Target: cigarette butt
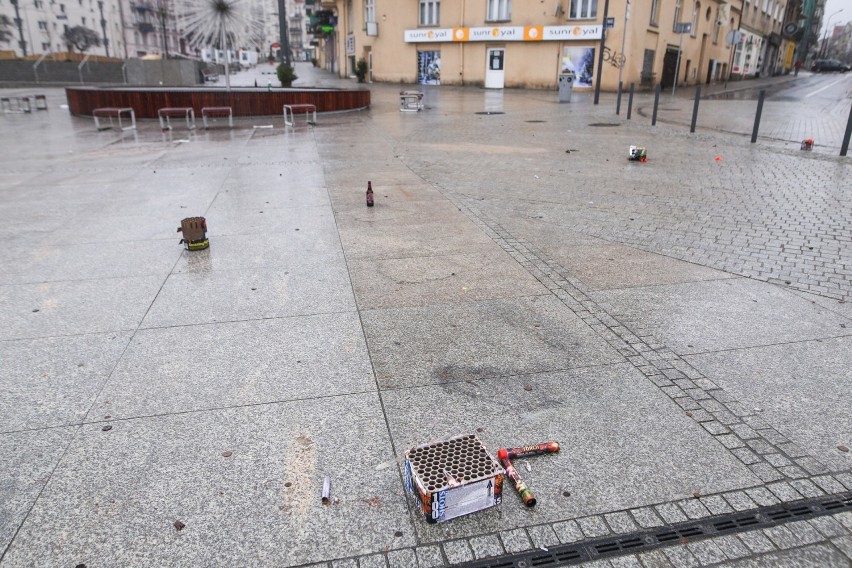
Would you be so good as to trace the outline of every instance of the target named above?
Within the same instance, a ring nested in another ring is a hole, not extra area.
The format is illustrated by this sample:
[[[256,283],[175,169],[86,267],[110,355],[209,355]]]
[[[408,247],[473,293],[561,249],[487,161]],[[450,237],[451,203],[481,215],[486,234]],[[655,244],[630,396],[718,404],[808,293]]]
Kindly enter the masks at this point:
[[[327,506],[330,502],[330,478],[326,476],[323,483],[322,496],[322,503]]]

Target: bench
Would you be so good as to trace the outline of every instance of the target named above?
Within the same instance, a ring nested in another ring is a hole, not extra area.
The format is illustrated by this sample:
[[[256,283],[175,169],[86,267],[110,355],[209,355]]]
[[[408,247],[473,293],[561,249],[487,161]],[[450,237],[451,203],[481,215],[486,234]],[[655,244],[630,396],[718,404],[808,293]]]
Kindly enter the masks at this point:
[[[203,123],[205,130],[209,128],[207,117],[227,117],[229,128],[233,128],[233,118],[232,107],[228,106],[223,107],[203,107],[201,111]]]
[[[423,109],[422,99],[424,94],[420,91],[414,91],[406,90],[400,92],[400,112],[416,112]]]
[[[307,124],[316,124],[316,106],[312,104],[293,104],[289,105],[284,105],[283,109],[285,125],[290,126],[295,126],[295,117],[294,112],[299,111],[305,113]],[[312,112],[313,114],[313,122],[308,118],[308,114]],[[291,119],[288,122],[288,112]]]
[[[2,108],[4,114],[31,113],[32,110],[28,96],[22,96],[20,97],[4,97],[0,98],[0,108]]]
[[[166,107],[158,110],[158,114],[160,125],[162,130],[171,130],[170,117],[185,117],[187,128],[191,130],[196,128],[194,111],[192,107]]]
[[[95,108],[92,113],[95,121],[96,129],[101,130],[110,129],[114,127],[113,118],[117,119],[119,129],[123,131],[136,129],[135,111],[129,107],[120,108],[116,107]],[[131,121],[131,125],[123,128],[122,121],[122,115],[127,115]],[[109,126],[102,126],[98,118],[109,118]]]

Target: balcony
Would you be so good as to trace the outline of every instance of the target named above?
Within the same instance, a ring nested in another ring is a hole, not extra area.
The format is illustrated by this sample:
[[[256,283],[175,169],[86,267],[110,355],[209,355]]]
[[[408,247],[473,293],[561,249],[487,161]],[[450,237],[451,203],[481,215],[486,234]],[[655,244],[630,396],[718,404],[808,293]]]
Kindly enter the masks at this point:
[[[136,26],[138,31],[144,34],[151,33],[155,30],[153,23],[144,22],[140,22],[136,24]]]
[[[131,3],[131,10],[136,12],[143,13],[149,12],[153,13],[154,9],[152,5],[147,3]]]

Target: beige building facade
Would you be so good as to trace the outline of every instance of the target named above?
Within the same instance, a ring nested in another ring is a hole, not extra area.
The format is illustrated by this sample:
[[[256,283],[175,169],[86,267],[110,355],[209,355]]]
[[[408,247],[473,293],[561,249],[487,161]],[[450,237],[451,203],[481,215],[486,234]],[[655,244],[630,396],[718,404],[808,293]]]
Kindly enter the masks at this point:
[[[603,90],[616,90],[619,79],[626,85],[671,87],[677,77],[678,86],[725,80],[734,54],[729,32],[739,30],[742,0],[610,0],[608,17],[612,26],[606,33],[602,66],[600,60],[604,0],[322,0],[321,8],[335,12],[336,22],[333,53],[334,68],[342,76],[353,76],[357,60],[364,58],[369,64],[368,81],[481,86],[488,88],[555,88],[561,71],[570,70],[576,72],[575,88],[592,88],[600,71]]]

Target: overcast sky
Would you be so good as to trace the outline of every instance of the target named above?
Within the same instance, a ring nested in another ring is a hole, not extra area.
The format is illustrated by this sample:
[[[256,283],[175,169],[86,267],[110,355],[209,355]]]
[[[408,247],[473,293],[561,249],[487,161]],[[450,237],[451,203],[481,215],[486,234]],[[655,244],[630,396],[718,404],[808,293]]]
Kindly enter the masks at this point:
[[[830,18],[830,23],[832,28],[837,24],[842,24],[852,20],[852,0],[827,0],[823,25],[828,24]],[[842,9],[843,11],[831,17],[831,15]],[[825,32],[825,26],[822,31]]]

